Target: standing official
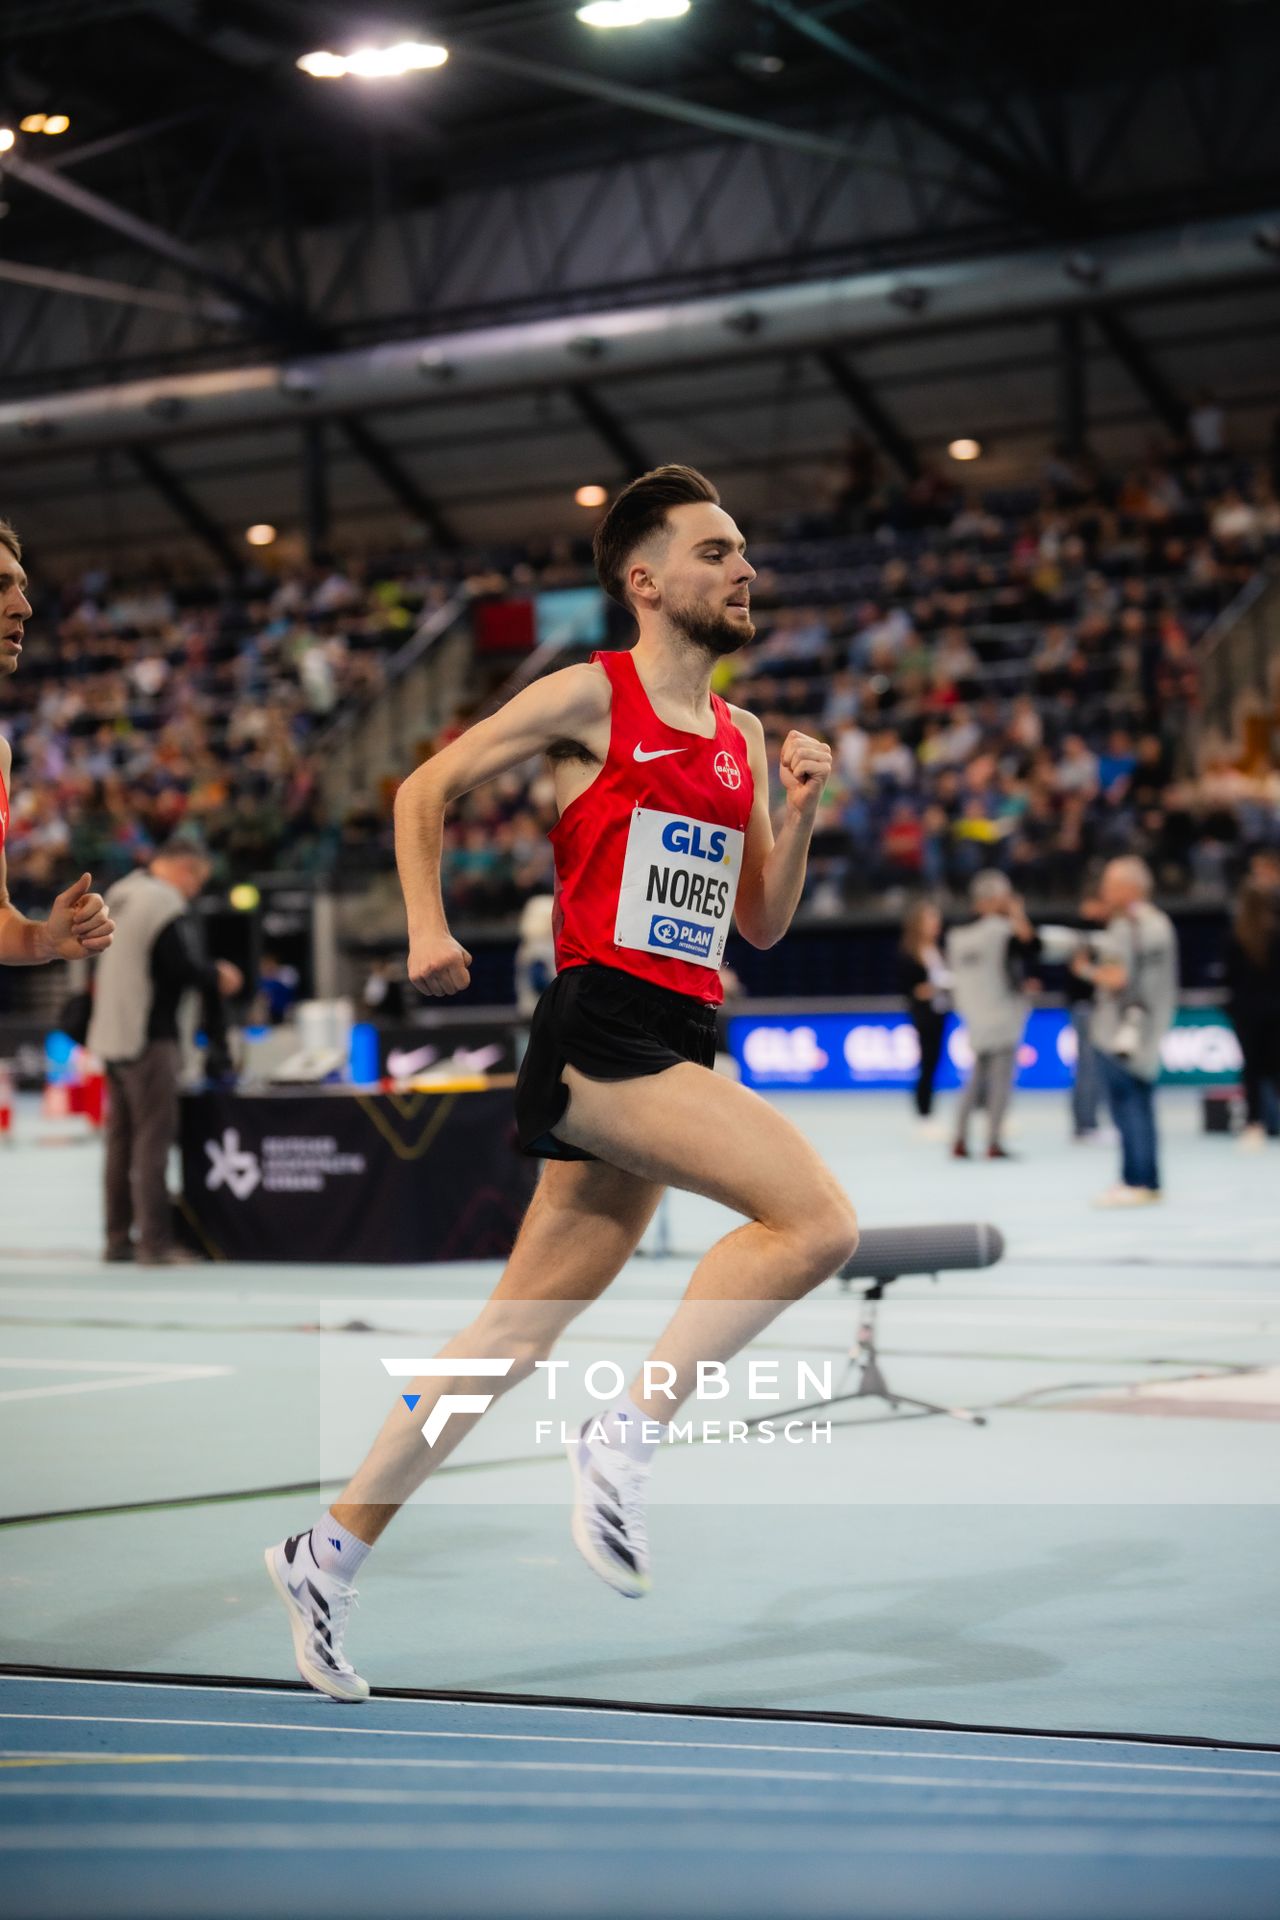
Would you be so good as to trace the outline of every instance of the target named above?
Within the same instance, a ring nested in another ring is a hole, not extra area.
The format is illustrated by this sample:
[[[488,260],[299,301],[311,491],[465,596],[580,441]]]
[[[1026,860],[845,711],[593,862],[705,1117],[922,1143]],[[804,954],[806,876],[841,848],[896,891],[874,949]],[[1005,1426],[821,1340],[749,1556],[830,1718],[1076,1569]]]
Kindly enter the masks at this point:
[[[244,983],[239,969],[227,961],[205,962],[196,951],[187,910],[208,879],[209,862],[200,850],[175,839],[161,848],[147,869],[130,874],[110,888],[107,900],[118,931],[113,945],[96,970],[87,1045],[107,1066],[109,1093],[105,1171],[106,1260],[153,1266],[190,1262],[191,1256],[174,1243],[172,1208],[166,1181],[168,1154],[177,1137],[180,1058],[178,1015],[183,994],[194,989],[204,994],[206,1027],[213,1047],[226,1043],[220,997],[238,993]]]
[[[1122,1139],[1121,1181],[1102,1194],[1096,1204],[1110,1208],[1150,1204],[1162,1198],[1154,1095],[1161,1064],[1161,1041],[1175,1019],[1178,985],[1178,949],[1173,922],[1152,903],[1153,878],[1145,862],[1131,856],[1110,861],[1101,877],[1100,898],[1107,917],[1106,931],[1092,942],[1097,958],[1079,957],[1073,966],[1097,990],[1090,1035],[1098,1054],[1113,1119]]]

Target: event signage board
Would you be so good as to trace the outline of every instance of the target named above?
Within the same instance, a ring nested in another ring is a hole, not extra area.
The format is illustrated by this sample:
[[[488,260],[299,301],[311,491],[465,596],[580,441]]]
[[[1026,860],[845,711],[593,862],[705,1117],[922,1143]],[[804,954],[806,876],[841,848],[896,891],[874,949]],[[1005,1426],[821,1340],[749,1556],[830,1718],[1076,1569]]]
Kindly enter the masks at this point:
[[[910,1088],[917,1074],[919,1052],[916,1031],[906,1014],[889,1012],[797,1013],[789,1015],[733,1016],[729,1022],[730,1047],[745,1084],[760,1089],[799,1089]],[[1206,1087],[1236,1084],[1240,1071],[1240,1050],[1234,1031],[1217,1008],[1183,1008],[1162,1046],[1162,1084]],[[1017,1085],[1024,1087],[1066,1090],[1072,1083],[1077,1042],[1065,1011],[1039,1007],[1030,1011],[1020,1052]],[[958,1087],[971,1065],[972,1051],[962,1022],[950,1017],[936,1084],[941,1091]]]
[[[213,1258],[279,1262],[408,1262],[502,1258],[509,1252],[534,1185],[535,1165],[519,1154],[514,1141],[511,1090],[384,1094],[308,1089],[287,1094],[191,1093],[182,1098],[183,1213],[197,1243]]]

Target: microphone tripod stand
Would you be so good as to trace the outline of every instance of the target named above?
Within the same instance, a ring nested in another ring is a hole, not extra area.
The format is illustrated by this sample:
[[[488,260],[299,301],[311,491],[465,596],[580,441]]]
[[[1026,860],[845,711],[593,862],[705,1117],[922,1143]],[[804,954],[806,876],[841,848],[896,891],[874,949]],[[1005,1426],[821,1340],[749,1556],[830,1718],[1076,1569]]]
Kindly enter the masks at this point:
[[[806,1403],[815,1406],[833,1406],[866,1398],[882,1398],[894,1410],[903,1407],[940,1415],[979,1427],[987,1425],[986,1416],[968,1408],[947,1406],[897,1392],[889,1386],[880,1363],[877,1341],[878,1310],[887,1289],[899,1276],[876,1277],[860,1296],[860,1312],[854,1340],[848,1351],[845,1370],[838,1384],[838,1390],[830,1399]],[[855,1277],[843,1271],[838,1277],[844,1290],[848,1292]]]

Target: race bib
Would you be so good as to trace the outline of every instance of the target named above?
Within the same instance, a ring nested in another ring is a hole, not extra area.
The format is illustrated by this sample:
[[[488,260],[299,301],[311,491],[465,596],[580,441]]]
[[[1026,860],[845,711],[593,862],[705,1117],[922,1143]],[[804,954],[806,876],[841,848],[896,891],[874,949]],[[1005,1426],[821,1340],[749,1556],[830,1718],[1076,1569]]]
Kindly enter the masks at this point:
[[[718,968],[722,962],[741,866],[744,836],[741,831],[637,806],[631,816],[614,937],[614,944]]]

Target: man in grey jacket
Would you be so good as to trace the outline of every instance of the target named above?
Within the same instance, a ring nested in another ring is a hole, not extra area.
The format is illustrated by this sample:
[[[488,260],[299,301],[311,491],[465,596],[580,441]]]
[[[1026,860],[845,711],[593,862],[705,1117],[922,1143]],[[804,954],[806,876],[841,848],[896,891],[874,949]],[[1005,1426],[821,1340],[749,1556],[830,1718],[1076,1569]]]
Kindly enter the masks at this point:
[[[974,1063],[957,1110],[953,1157],[970,1158],[967,1137],[969,1118],[979,1103],[987,1109],[988,1159],[1012,1159],[1000,1137],[1011,1093],[1027,1009],[1022,980],[1038,949],[1035,932],[1006,875],[990,868],[976,874],[969,891],[976,917],[970,924],[951,930],[946,941],[946,959],[954,976],[953,999],[973,1049]]]
[[[106,1064],[109,1090],[105,1167],[106,1259],[151,1266],[184,1263],[192,1258],[173,1243],[172,1209],[166,1182],[167,1159],[177,1134],[180,1057],[177,1014],[183,994],[192,988],[204,994],[211,1041],[224,1038],[219,995],[234,995],[244,984],[239,969],[227,961],[204,962],[195,950],[186,920],[187,910],[208,879],[209,861],[199,849],[176,839],[163,846],[146,869],[133,872],[110,888],[106,901],[116,927],[113,945],[97,964],[87,1045]]]
[[[1094,983],[1096,995],[1090,1030],[1122,1148],[1121,1181],[1099,1197],[1097,1205],[1112,1207],[1152,1204],[1161,1198],[1154,1092],[1161,1065],[1161,1041],[1175,1018],[1178,989],[1177,935],[1170,919],[1152,903],[1153,876],[1143,860],[1127,857],[1112,860],[1104,870],[1099,895],[1108,918],[1105,932],[1091,941],[1092,954],[1078,957],[1073,970]]]

